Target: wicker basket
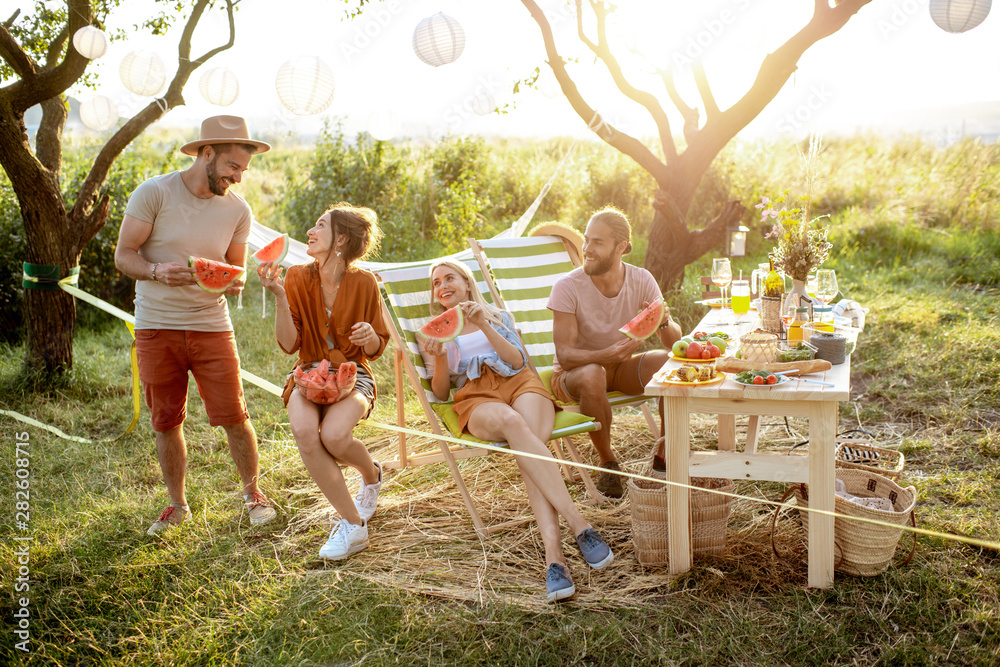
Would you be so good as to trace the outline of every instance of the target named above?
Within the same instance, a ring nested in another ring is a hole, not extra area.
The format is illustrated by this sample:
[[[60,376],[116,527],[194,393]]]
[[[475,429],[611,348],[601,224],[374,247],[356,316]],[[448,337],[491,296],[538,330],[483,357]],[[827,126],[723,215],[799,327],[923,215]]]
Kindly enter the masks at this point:
[[[836,565],[838,570],[855,576],[873,576],[884,572],[891,562],[903,530],[857,521],[837,516],[834,523],[834,540],[842,555],[842,560]],[[836,477],[844,482],[847,492],[856,496],[889,499],[893,505],[894,511],[884,511],[862,506],[839,496],[835,497],[835,511],[839,515],[872,519],[901,526],[915,521],[913,513],[916,502],[916,489],[911,486],[904,489],[892,480],[873,472],[839,467],[836,471]],[[808,507],[808,488],[804,483],[795,487],[795,499],[800,506]],[[804,529],[808,532],[809,512],[799,511],[801,522]]]
[[[838,468],[847,468],[868,471],[889,477],[895,480],[899,478],[905,463],[905,458],[901,452],[876,447],[871,444],[849,440],[845,440],[838,443],[835,452],[835,463]]]
[[[778,350],[778,339],[777,335],[760,330],[756,330],[743,335],[740,339],[740,355],[743,360],[755,363],[771,363],[776,359]]]
[[[784,331],[783,323],[781,317],[782,297],[771,297],[761,296],[760,317],[762,330],[778,335],[782,335]]]
[[[644,565],[664,565],[668,563],[668,530],[667,485],[645,480],[630,478],[627,483],[631,507],[633,543],[637,561]],[[690,493],[691,530],[693,554],[695,558],[724,552],[726,547],[726,532],[733,497],[695,490]],[[691,478],[691,485],[733,493],[736,486],[732,480],[711,478]]]

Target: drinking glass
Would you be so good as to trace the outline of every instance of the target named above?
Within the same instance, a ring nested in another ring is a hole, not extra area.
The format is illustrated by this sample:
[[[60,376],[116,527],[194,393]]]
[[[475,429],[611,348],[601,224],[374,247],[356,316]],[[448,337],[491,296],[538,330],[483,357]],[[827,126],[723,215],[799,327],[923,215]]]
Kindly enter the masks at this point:
[[[815,296],[821,300],[826,304],[833,300],[838,292],[838,285],[835,271],[831,269],[820,269],[816,275],[816,287]]]
[[[714,284],[720,288],[722,297],[722,306],[725,306],[726,300],[726,288],[732,280],[732,272],[730,262],[728,258],[717,258],[713,260],[712,274],[711,277]]]
[[[750,307],[750,288],[749,281],[744,279],[732,280],[732,307],[733,311],[738,317],[736,323],[738,323],[744,314],[748,312]]]

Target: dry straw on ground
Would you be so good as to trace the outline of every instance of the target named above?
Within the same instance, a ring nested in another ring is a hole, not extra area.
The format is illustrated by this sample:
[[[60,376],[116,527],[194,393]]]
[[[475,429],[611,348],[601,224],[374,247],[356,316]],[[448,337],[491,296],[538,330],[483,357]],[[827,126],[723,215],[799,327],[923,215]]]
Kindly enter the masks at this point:
[[[495,533],[480,541],[444,463],[386,472],[378,511],[370,523],[370,548],[338,564],[316,559],[308,568],[317,575],[334,571],[339,576],[352,576],[422,595],[475,603],[500,601],[539,611],[550,607],[544,599],[544,550],[512,455],[496,454],[458,462],[486,525],[505,524]],[[770,537],[773,506],[737,498],[729,521],[727,552],[695,561],[694,575],[703,587],[723,583],[731,593],[740,588],[755,590],[804,586],[807,577],[803,533],[790,513],[781,519],[776,534],[782,559],[772,555]],[[578,592],[571,604],[587,607],[636,606],[664,599],[690,586],[671,579],[665,567],[648,568],[638,564],[632,550],[629,499],[603,505],[589,505],[582,484],[569,485],[586,519],[605,537],[615,554],[614,562],[604,570],[593,571],[583,562],[569,529],[563,524],[563,546]],[[298,554],[315,554],[326,538],[334,511],[312,483],[291,491],[300,495],[302,510],[293,513],[284,536],[286,546]],[[639,414],[616,414],[612,439],[627,470],[643,474],[654,439]],[[807,424],[766,419],[760,437],[761,449],[804,456],[805,446],[793,447],[806,439]],[[692,416],[692,447],[715,448],[715,421],[712,416]],[[781,486],[746,481],[736,486],[739,495],[775,501],[781,497]],[[372,439],[367,444],[374,458],[395,458],[396,436],[392,434]],[[593,450],[585,436],[576,440],[585,456],[592,456]],[[352,493],[359,481],[348,472]],[[738,422],[738,431],[745,431],[745,419]],[[430,440],[420,448],[437,448]]]

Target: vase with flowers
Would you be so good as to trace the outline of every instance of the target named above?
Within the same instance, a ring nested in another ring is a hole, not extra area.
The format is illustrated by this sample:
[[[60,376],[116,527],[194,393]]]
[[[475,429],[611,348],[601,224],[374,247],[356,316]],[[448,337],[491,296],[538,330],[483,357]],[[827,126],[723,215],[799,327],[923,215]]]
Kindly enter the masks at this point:
[[[776,244],[772,252],[774,267],[792,278],[793,287],[789,295],[807,296],[806,283],[809,274],[827,259],[832,245],[827,238],[827,230],[816,225],[826,215],[810,219],[811,190],[815,172],[815,165],[821,142],[813,136],[810,140],[809,152],[803,160],[805,170],[807,193],[802,199],[802,205],[790,207],[783,205],[789,197],[787,189],[773,201],[765,196],[756,208],[761,211],[761,222],[774,221],[771,229],[764,237],[775,239]],[[786,297],[786,303],[798,303],[798,299],[790,300]]]

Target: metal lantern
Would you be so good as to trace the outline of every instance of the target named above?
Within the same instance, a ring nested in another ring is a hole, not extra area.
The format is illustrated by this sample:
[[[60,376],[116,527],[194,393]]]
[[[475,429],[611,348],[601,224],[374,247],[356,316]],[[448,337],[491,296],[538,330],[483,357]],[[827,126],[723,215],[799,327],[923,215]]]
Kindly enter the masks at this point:
[[[119,71],[121,79],[126,88],[137,95],[146,96],[154,96],[163,86],[166,79],[166,71],[163,61],[156,53],[140,50],[131,52],[123,58]]]
[[[727,256],[732,257],[744,257],[746,254],[746,245],[747,235],[749,228],[740,224],[735,224],[727,228],[726,246],[727,250]]]
[[[460,24],[453,18],[440,11],[439,13],[424,19],[418,24],[414,32],[412,41],[415,54],[424,62],[432,66],[437,67],[454,62],[461,56],[465,45],[465,34]]]
[[[81,120],[86,127],[97,132],[103,132],[115,126],[119,119],[119,112],[112,100],[102,95],[98,95],[80,103],[79,112]]]
[[[317,56],[303,56],[286,61],[278,70],[275,83],[279,99],[284,106],[297,115],[311,115],[319,113],[328,108],[332,102],[334,91],[334,77],[333,70]]]
[[[375,139],[381,141],[389,141],[397,136],[401,128],[401,122],[397,114],[391,111],[384,110],[374,112],[369,116],[367,126],[369,134]]]
[[[961,33],[976,27],[984,21],[991,8],[991,0],[930,0],[929,8],[932,19],[941,29],[953,33]]]
[[[204,71],[199,80],[199,89],[201,94],[209,103],[220,106],[227,106],[235,102],[239,95],[239,85],[236,75],[229,69],[225,67],[218,67]]]
[[[109,45],[109,40],[106,34],[101,30],[93,26],[88,25],[76,31],[73,37],[73,45],[79,53],[88,59],[93,60],[101,57],[107,52]]]

